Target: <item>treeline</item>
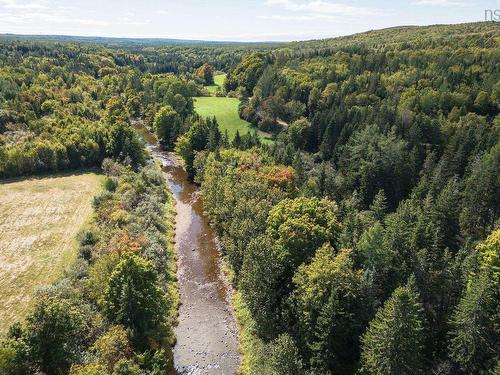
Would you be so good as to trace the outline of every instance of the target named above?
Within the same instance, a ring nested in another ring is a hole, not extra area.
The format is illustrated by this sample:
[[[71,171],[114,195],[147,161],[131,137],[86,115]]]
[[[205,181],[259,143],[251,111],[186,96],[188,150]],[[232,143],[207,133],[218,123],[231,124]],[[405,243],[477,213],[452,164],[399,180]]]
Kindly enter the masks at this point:
[[[229,74],[224,88],[238,91],[242,100],[240,115],[265,130],[282,130],[273,147],[242,152],[228,150],[198,153],[194,162],[197,180],[201,185],[206,209],[221,240],[222,249],[234,273],[240,321],[243,325],[244,372],[259,374],[338,373],[395,374],[452,374],[461,373],[483,374],[498,372],[499,348],[499,268],[500,161],[499,123],[500,83],[498,30],[493,24],[391,29],[331,41],[303,43],[269,53],[250,53]]]
[[[0,178],[61,171],[71,169],[99,167],[105,158],[114,158],[138,166],[145,156],[141,154],[139,142],[131,126],[131,119],[141,119],[152,129],[155,116],[164,116],[163,122],[172,120],[172,134],[159,134],[164,141],[164,147],[171,148],[178,135],[187,131],[193,111],[193,97],[203,94],[203,86],[213,81],[214,71],[234,67],[251,48],[269,50],[271,46],[258,45],[170,46],[153,46],[130,43],[117,46],[98,44],[57,43],[47,41],[6,39],[0,41],[0,143]],[[171,61],[175,66],[165,67],[166,61]],[[164,117],[168,111],[172,117]]]
[[[163,73],[168,73],[183,74],[192,72],[200,67],[204,64],[209,64],[219,71],[227,71],[235,67],[241,60],[246,55],[251,51],[259,51],[268,52],[280,46],[279,44],[243,44],[239,43],[235,44],[214,43],[212,44],[197,44],[185,46],[143,46],[138,48],[132,44],[129,46],[130,50],[144,56],[145,68],[150,72],[154,74]]]
[[[182,116],[192,112],[193,104],[192,97],[198,94],[204,82],[196,76],[196,71],[179,77],[166,74],[155,75],[141,70],[142,56],[125,51],[98,46],[25,42],[2,42],[0,54],[0,177],[8,177],[81,168],[98,167],[107,156],[137,165],[143,161],[142,148],[129,120],[141,117],[151,122],[161,105],[170,105]]]
[[[0,343],[0,373],[7,375],[32,374],[36,373],[84,375],[167,374],[172,365],[170,346],[174,341],[172,325],[176,317],[178,298],[175,280],[175,259],[171,243],[173,234],[171,198],[160,168],[151,161],[135,173],[131,167],[106,159],[102,165],[106,175],[105,190],[94,198],[94,218],[91,224],[79,234],[78,258],[62,279],[38,292],[34,308],[22,323],[14,324]]]

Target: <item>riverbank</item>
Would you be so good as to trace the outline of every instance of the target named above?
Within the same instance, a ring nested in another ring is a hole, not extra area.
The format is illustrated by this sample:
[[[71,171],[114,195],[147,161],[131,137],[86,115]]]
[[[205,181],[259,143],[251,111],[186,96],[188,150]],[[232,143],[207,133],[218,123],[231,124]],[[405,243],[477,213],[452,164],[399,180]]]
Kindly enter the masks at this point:
[[[178,313],[180,302],[180,295],[177,277],[177,254],[175,250],[175,237],[176,219],[175,200],[170,189],[169,192],[169,200],[165,206],[166,213],[165,218],[165,224],[167,229],[166,234],[168,243],[166,249],[168,257],[167,270],[167,283],[166,288],[171,300],[168,313],[168,317],[170,324],[170,326],[175,327],[178,321]],[[173,334],[169,337],[171,346],[175,345],[176,339],[175,335]]]
[[[238,334],[240,345],[241,362],[238,370],[238,374],[245,375],[260,375],[264,373],[265,369],[263,365],[266,354],[267,346],[258,336],[255,332],[256,324],[247,306],[241,293],[234,285],[234,271],[228,263],[226,259],[222,256],[221,260],[224,273],[230,285],[232,294],[231,305],[233,309],[238,328]]]
[[[178,374],[234,374],[238,371],[240,360],[237,324],[230,301],[232,296],[228,283],[223,274],[217,239],[204,214],[203,203],[197,186],[189,181],[187,175],[175,155],[159,150],[151,133],[143,128],[139,129],[147,141],[152,154],[160,163],[175,202],[175,249],[177,261],[177,284],[179,289],[180,301],[177,318],[177,324],[174,329],[175,343],[173,349],[174,367]]]

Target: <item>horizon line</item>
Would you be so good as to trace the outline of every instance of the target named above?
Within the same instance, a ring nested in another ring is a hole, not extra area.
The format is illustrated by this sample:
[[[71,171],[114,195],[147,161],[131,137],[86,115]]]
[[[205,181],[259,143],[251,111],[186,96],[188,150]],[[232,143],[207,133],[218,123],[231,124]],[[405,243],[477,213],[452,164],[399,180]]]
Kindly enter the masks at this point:
[[[304,39],[282,40],[244,40],[210,39],[188,38],[164,37],[146,37],[124,36],[109,36],[87,35],[65,34],[52,34],[22,33],[0,32],[0,37],[21,37],[54,38],[70,38],[93,39],[107,39],[119,41],[122,40],[139,42],[144,41],[170,42],[191,43],[201,44],[201,43],[224,44],[278,44],[333,39],[352,36],[370,32],[388,30],[397,28],[428,27],[446,26],[481,23],[488,23],[488,21],[473,21],[475,22],[444,23],[421,25],[399,25],[375,29],[369,29],[358,32],[346,34],[334,34],[327,36],[321,36]]]

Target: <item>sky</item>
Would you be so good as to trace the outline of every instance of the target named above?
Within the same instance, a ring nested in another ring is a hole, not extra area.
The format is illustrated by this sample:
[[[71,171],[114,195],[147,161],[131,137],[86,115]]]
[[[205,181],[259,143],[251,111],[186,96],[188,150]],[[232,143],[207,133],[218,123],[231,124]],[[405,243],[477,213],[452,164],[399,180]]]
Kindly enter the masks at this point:
[[[235,41],[279,41],[302,40],[341,36],[369,30],[402,25],[425,25],[485,21],[485,9],[500,9],[500,0],[404,0],[400,1],[332,0],[139,0],[0,0],[0,33],[92,36],[148,38],[164,38]]]

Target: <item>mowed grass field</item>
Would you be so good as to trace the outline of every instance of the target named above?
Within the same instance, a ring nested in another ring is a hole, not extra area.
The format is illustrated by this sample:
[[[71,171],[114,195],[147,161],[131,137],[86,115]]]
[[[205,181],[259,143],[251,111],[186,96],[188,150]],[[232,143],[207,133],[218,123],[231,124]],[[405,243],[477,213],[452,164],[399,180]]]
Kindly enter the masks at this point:
[[[38,287],[49,284],[57,280],[77,256],[77,248],[76,235],[92,212],[91,200],[101,187],[103,177],[92,173],[79,173],[81,174],[55,176],[12,181],[0,182],[0,335],[13,323],[24,318],[30,309],[33,295]]]
[[[239,117],[238,110],[239,101],[237,98],[217,97],[197,97],[195,100],[195,109],[197,113],[203,117],[216,117],[222,133],[224,133],[226,129],[230,140],[233,139],[238,130],[241,136],[245,134],[249,131],[252,132],[256,129],[251,124]],[[271,143],[273,142],[269,134],[258,130],[258,135],[263,143]]]
[[[205,86],[205,87],[209,92],[213,94],[217,92],[218,88],[220,88],[222,89],[224,83],[225,77],[226,79],[226,74],[220,74],[214,76],[214,84],[209,86]]]

